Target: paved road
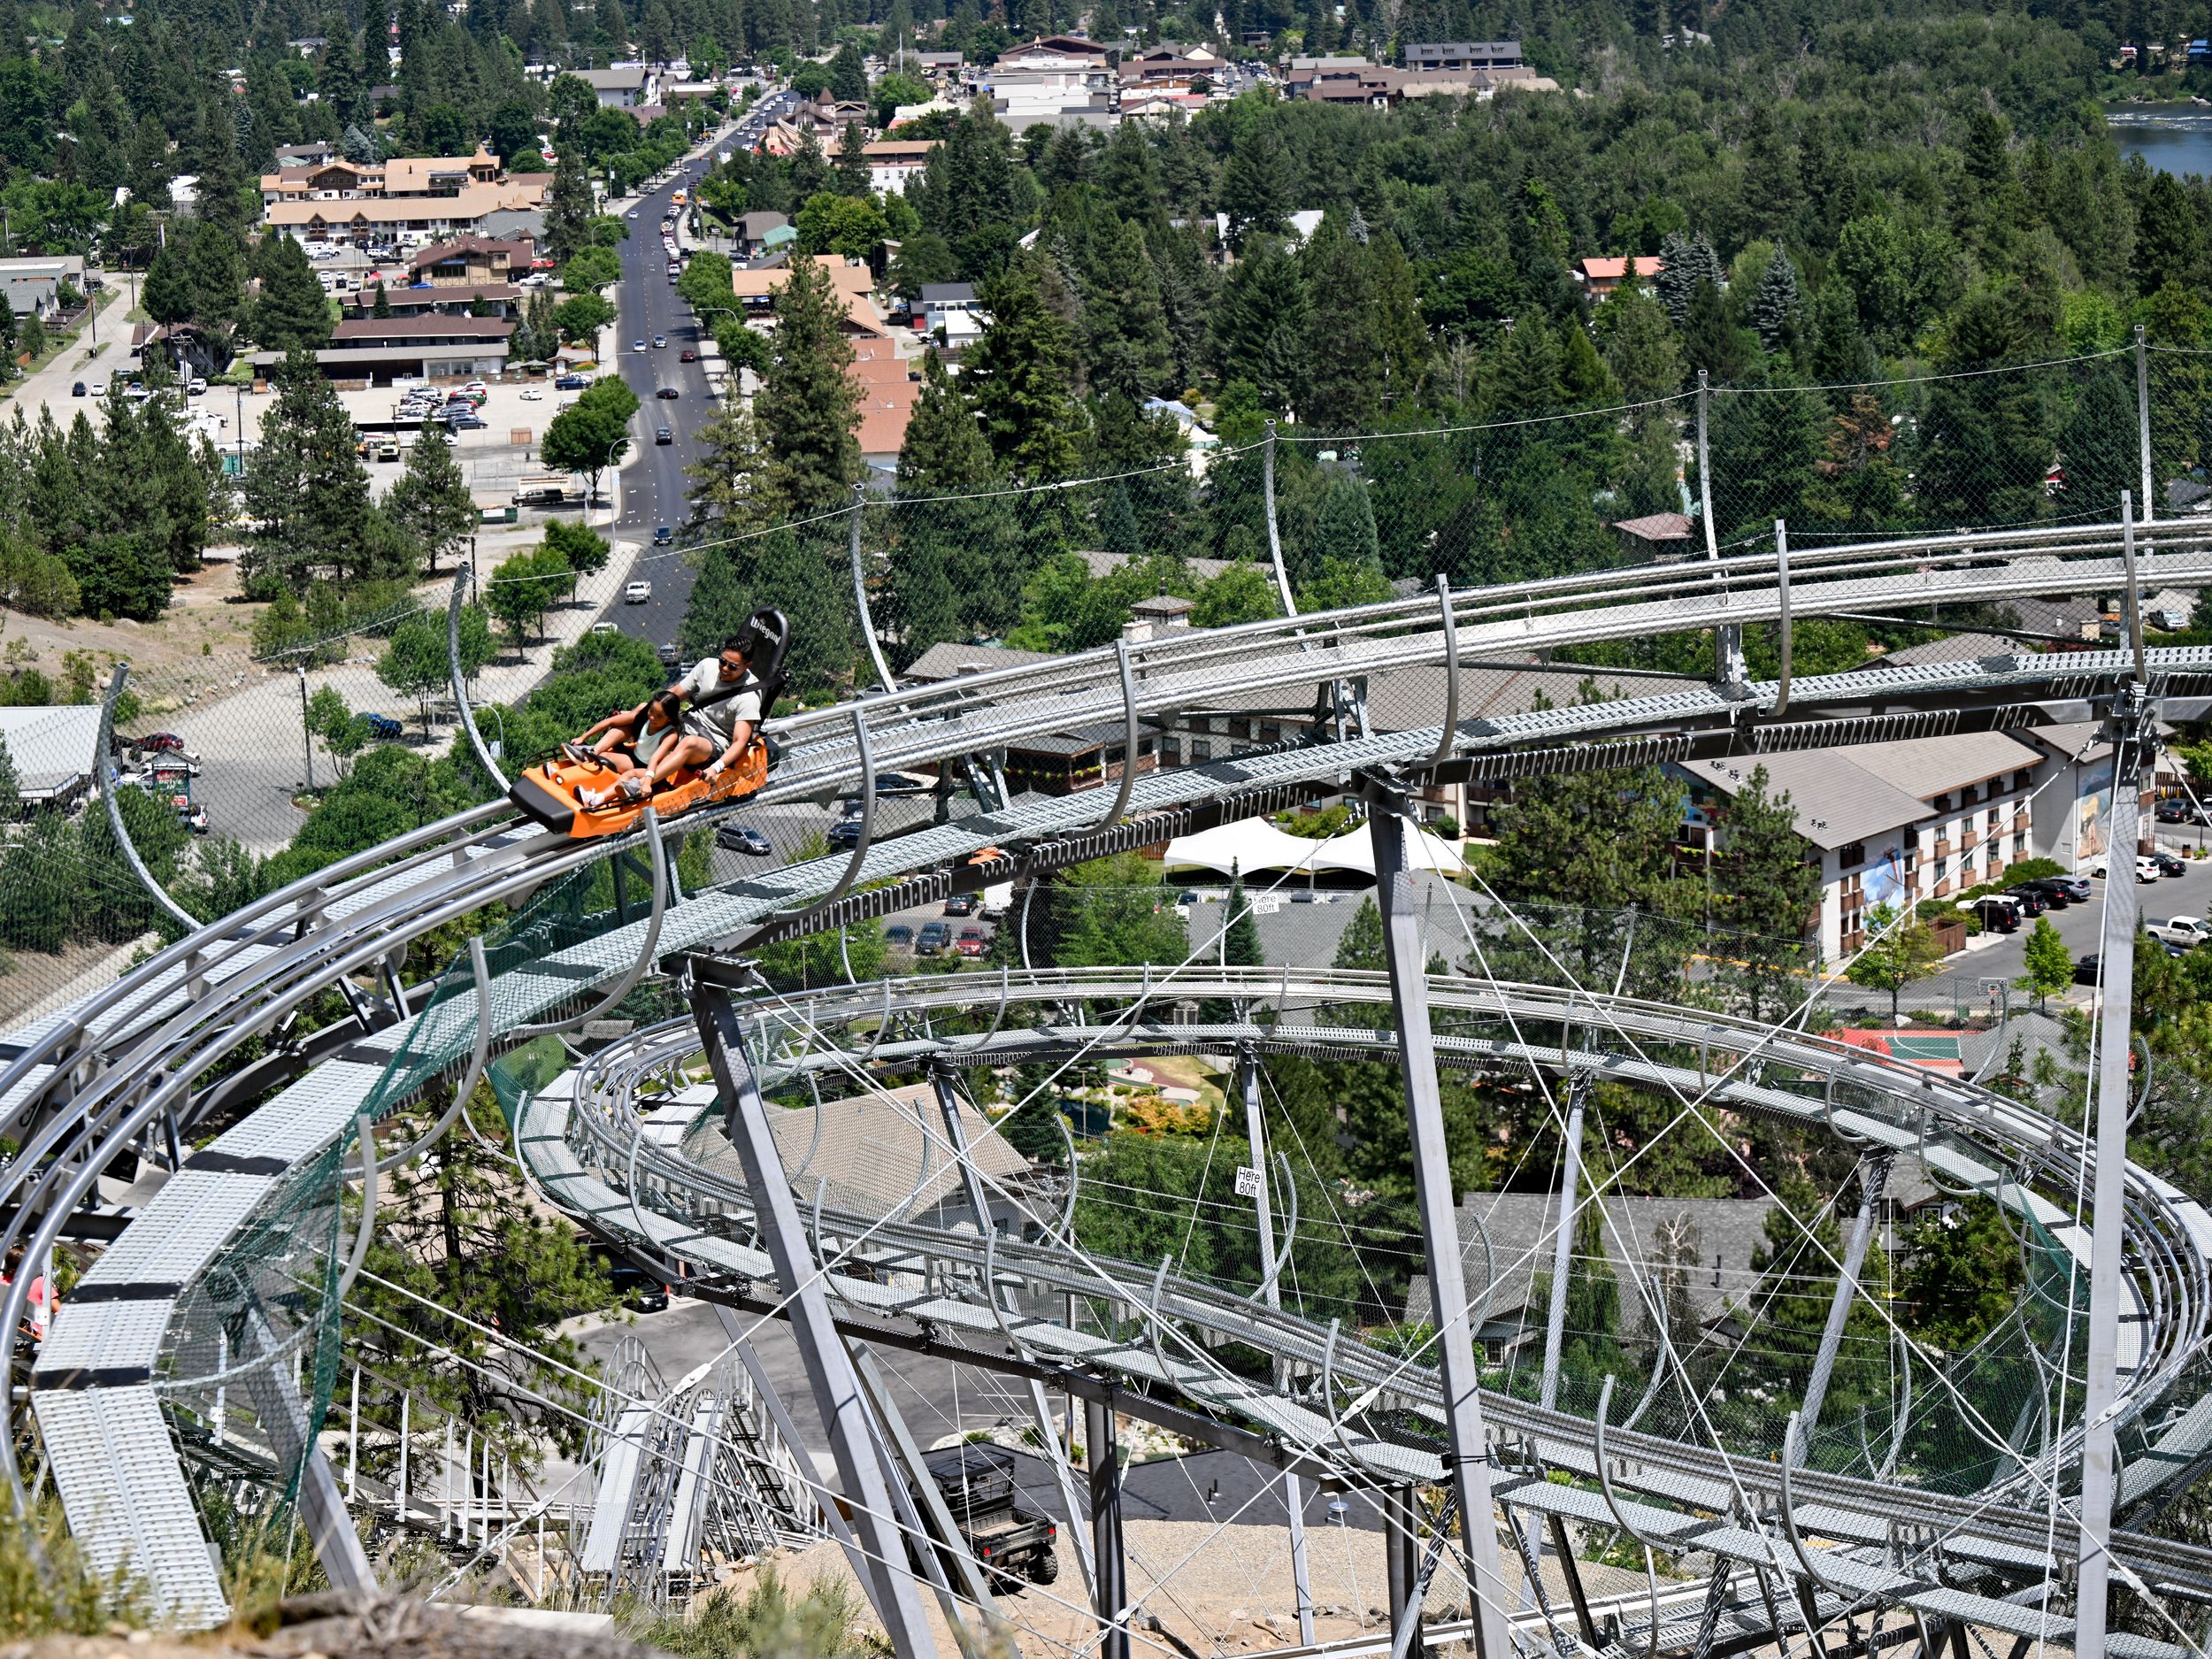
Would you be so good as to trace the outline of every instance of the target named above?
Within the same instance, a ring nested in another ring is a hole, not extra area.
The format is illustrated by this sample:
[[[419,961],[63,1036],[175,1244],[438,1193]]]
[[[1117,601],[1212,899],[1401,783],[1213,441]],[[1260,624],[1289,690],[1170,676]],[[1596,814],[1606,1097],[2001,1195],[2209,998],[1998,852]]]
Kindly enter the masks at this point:
[[[623,207],[632,235],[620,248],[623,272],[618,291],[618,319],[612,331],[616,367],[642,403],[633,427],[633,453],[622,473],[622,502],[618,534],[641,548],[626,577],[650,580],[653,597],[644,604],[622,604],[611,616],[622,631],[661,645],[676,640],[696,574],[687,560],[650,545],[656,526],[680,527],[687,513],[686,465],[701,453],[693,434],[714,412],[703,363],[680,361],[681,350],[700,348],[705,334],[669,282],[658,224],[674,188],[693,189],[710,163],[703,157],[684,163],[664,185]],[[656,429],[666,426],[673,442],[656,443]],[[677,389],[672,402],[655,396],[663,387]],[[650,345],[656,334],[667,341],[660,349]],[[631,349],[639,339],[648,342],[643,353]]]

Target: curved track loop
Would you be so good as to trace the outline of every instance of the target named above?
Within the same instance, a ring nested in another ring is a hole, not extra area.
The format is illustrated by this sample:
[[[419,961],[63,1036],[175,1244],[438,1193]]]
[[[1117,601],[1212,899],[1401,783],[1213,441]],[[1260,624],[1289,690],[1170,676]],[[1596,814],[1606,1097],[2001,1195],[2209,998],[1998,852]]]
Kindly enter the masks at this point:
[[[213,1621],[224,1606],[153,1386],[179,1387],[176,1315],[239,1235],[280,1199],[287,1176],[337,1146],[403,1044],[476,1023],[472,994],[417,1018],[355,990],[357,1025],[291,1041],[289,1015],[309,997],[373,972],[410,939],[621,850],[624,842],[574,843],[518,825],[503,802],[470,810],[304,879],[168,948],[111,987],[0,1042],[0,1129],[24,1148],[0,1175],[0,1248],[20,1242],[39,1260],[94,1195],[100,1171],[154,1144],[152,1130],[267,1102],[187,1164],[96,1265],[40,1354],[31,1400],[58,1486],[96,1568],[131,1562],[180,1623]],[[778,722],[786,752],[760,803],[819,797],[851,776],[863,729],[878,766],[927,765],[1071,726],[1212,706],[1230,691],[1329,685],[1394,669],[1679,629],[1879,608],[2108,589],[2122,579],[2118,526],[1908,540],[1793,555],[1784,595],[1770,555],[1570,577],[1152,641],[1127,652],[1103,651],[869,697]],[[1042,870],[1113,844],[1146,845],[1207,814],[1235,814],[1333,789],[1357,768],[1433,766],[1440,753],[1473,776],[1586,768],[1717,746],[1733,753],[1866,741],[1870,736],[2086,719],[2135,669],[2126,652],[1868,672],[1794,682],[1788,726],[1769,719],[1776,687],[1690,687],[1671,695],[1330,741],[1325,728],[1275,749],[1142,777],[1128,790],[1127,824],[1084,841],[1100,815],[1090,793],[877,842],[857,877],[908,885],[856,894],[817,920],[826,926],[945,887],[951,863],[988,846],[1017,848],[995,864]],[[2128,1399],[2147,1404],[2168,1386],[2178,1334],[2202,1323],[2212,1225],[2182,1219],[2180,1195],[2131,1171],[2154,1321]],[[846,877],[841,857],[791,866],[669,906],[661,950],[689,949],[806,904]],[[502,978],[502,997],[528,1005],[515,1024],[563,1007],[633,966],[642,941],[636,924],[572,949],[541,986],[524,969]],[[2212,548],[2190,528],[2161,525],[2137,532],[2142,580],[2212,580]],[[2032,1168],[2067,1137],[1955,1089],[1959,1110]],[[2212,648],[2152,652],[2154,687],[2177,706],[2212,694]],[[18,1421],[0,1441],[0,1474],[19,1514],[27,1503]],[[0,1343],[12,1359],[29,1274],[19,1275],[0,1310]],[[197,1080],[255,1038],[268,1054],[211,1087]],[[1171,1318],[1200,1322],[1212,1302],[1170,1284]]]

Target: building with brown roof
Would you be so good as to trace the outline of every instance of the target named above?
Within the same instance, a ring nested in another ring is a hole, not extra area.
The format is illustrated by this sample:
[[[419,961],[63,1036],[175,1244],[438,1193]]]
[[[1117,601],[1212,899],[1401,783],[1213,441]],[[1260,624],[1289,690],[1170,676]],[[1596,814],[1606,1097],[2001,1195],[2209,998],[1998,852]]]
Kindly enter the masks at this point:
[[[409,260],[414,280],[436,286],[514,284],[531,273],[535,258],[535,242],[530,238],[492,239],[478,235],[468,235],[424,247]]]

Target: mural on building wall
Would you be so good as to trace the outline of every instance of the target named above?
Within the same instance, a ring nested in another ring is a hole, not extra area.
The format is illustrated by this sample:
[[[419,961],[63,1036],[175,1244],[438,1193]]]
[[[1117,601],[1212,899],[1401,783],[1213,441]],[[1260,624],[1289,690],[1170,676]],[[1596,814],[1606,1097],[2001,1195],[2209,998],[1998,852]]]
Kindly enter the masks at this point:
[[[2108,785],[2103,789],[2080,796],[2077,803],[2075,833],[2075,856],[2078,862],[2095,858],[2107,851],[2106,824],[2112,807],[2112,791]]]
[[[1891,843],[1884,848],[1877,862],[1869,865],[1863,877],[1863,887],[1868,907],[1886,905],[1893,910],[1901,909],[1908,901],[1903,849],[1901,843]]]

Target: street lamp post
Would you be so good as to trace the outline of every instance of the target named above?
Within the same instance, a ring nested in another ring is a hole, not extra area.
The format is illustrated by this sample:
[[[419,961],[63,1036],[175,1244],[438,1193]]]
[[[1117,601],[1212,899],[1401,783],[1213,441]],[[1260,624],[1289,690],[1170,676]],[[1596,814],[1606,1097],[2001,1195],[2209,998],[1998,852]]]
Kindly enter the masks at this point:
[[[311,731],[310,726],[308,683],[306,664],[303,658],[297,665],[303,722],[303,738],[306,774],[305,789],[311,795],[315,789],[312,770]]]

